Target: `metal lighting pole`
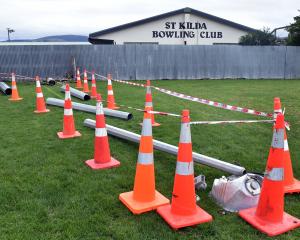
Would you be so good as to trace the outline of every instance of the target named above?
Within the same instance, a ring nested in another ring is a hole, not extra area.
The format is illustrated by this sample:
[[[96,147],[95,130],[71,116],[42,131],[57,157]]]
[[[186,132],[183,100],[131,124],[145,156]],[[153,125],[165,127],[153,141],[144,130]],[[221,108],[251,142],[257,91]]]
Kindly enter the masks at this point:
[[[11,32],[12,33],[16,31],[10,28],[7,28],[8,36],[8,41],[10,42],[11,41],[10,36]]]

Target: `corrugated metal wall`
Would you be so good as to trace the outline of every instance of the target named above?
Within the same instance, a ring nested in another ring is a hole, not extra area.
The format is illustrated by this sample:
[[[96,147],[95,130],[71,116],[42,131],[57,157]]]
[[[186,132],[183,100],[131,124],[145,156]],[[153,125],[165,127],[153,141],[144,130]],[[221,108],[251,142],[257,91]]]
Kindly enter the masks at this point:
[[[291,79],[300,78],[300,47],[272,46],[235,46],[229,45],[207,46],[152,45],[72,45],[68,46],[64,45],[52,45],[40,46],[0,46],[0,72],[9,72],[14,71],[21,75],[32,76],[39,75],[43,77],[48,76],[65,76],[68,72],[72,73],[73,69],[72,64],[72,58],[76,59],[77,66],[91,70],[93,69],[98,73],[105,75],[108,73],[112,73],[114,77],[127,80],[132,79],[198,79],[209,78],[213,79],[234,78],[270,78]]]

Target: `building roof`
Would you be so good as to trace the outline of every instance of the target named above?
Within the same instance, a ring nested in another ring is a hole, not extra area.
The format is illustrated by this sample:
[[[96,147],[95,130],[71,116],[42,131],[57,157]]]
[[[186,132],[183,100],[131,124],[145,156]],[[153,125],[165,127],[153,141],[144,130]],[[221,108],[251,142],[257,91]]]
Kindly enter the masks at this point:
[[[102,35],[115,32],[133,27],[137,26],[154,21],[166,18],[172,16],[184,13],[188,13],[191,14],[211,20],[234,28],[248,32],[258,31],[257,30],[237,23],[221,18],[190,8],[186,7],[181,9],[169,12],[140,20],[125,24],[110,28],[96,32],[89,34],[89,38],[96,38]]]

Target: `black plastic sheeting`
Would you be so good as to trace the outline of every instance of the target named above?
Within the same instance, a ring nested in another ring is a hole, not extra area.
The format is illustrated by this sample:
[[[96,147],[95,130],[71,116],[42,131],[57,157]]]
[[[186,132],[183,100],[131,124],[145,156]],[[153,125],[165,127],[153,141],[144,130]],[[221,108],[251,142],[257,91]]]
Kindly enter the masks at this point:
[[[218,79],[235,78],[258,79],[262,78],[269,79],[277,78],[282,79],[293,79],[300,78],[300,47],[272,46],[258,46],[210,45],[195,46],[173,45],[132,44],[128,45],[12,45],[0,46],[0,73],[12,72],[31,77],[37,75],[44,77],[51,77],[55,76],[64,77],[68,74],[73,74],[74,67],[73,64],[74,58],[78,67],[93,70],[102,75],[112,74],[114,78],[127,80],[164,79]]]

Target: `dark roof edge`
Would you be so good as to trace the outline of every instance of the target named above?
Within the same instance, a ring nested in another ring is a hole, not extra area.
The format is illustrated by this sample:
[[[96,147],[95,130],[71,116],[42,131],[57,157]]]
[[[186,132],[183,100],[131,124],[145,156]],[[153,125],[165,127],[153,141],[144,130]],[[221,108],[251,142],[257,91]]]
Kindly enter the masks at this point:
[[[182,13],[188,13],[205,18],[217,22],[242,30],[249,32],[257,31],[257,29],[254,29],[234,22],[221,18],[217,17],[213,15],[209,14],[190,8],[186,7],[188,8],[184,8],[177,10],[158,15],[140,20],[128,23],[114,27],[103,30],[89,34],[89,38],[94,38],[100,36],[104,34],[110,33],[126,29],[140,25],[154,21],[159,20],[164,18]]]

